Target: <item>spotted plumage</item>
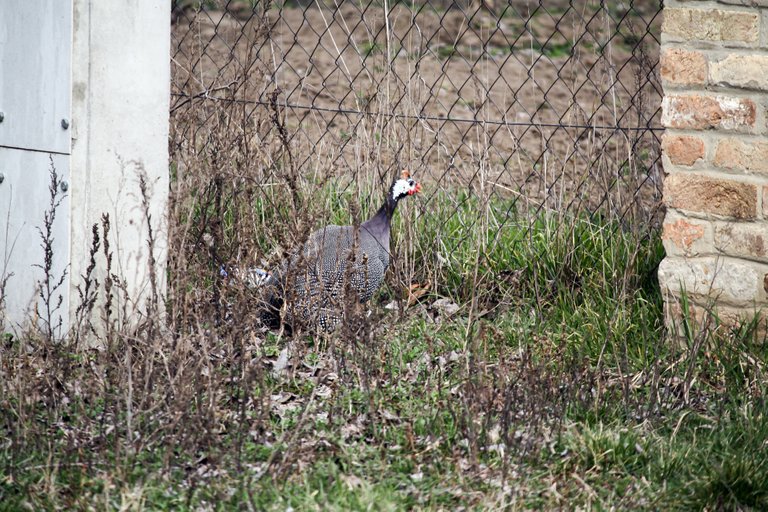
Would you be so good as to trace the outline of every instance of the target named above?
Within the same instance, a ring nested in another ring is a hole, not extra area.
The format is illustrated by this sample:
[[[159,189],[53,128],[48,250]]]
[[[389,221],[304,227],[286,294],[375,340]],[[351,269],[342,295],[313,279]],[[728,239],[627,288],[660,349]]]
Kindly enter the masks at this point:
[[[283,320],[289,325],[299,323],[324,332],[332,331],[341,321],[343,314],[344,300],[348,292],[354,294],[354,300],[361,303],[369,300],[382,283],[390,260],[390,238],[391,220],[398,203],[402,198],[419,192],[421,186],[412,179],[407,171],[403,171],[401,177],[393,183],[384,203],[375,215],[358,227],[332,225],[318,230],[309,237],[302,250],[267,278],[265,284],[265,298],[268,305],[266,319],[268,324],[278,321],[278,310],[283,309]]]

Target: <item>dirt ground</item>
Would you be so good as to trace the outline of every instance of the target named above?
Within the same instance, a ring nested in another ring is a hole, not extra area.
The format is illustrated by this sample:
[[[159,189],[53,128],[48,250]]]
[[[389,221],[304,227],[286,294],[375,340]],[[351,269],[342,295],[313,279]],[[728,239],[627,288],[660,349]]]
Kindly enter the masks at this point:
[[[660,87],[656,74],[660,17],[658,2],[648,0],[607,6],[592,2],[509,0],[506,4],[456,3],[289,3],[264,12],[246,2],[229,2],[228,9],[180,10],[173,29],[172,56],[173,84],[172,112],[179,124],[197,124],[176,131],[176,147],[187,147],[211,116],[224,100],[238,100],[254,126],[255,140],[265,141],[274,128],[268,111],[272,98],[279,107],[294,158],[306,173],[327,173],[354,178],[392,175],[398,167],[407,166],[424,180],[463,186],[482,194],[523,198],[527,207],[605,209],[622,215],[640,201],[645,212],[653,212],[660,196],[659,132],[647,128],[659,128]],[[633,130],[614,130],[616,125]]]

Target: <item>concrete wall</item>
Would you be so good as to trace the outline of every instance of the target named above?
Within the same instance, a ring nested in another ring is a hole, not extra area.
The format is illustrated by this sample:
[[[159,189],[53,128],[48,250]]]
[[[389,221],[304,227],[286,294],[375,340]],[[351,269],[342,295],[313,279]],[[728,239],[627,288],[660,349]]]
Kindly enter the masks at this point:
[[[759,314],[768,303],[768,129],[766,122],[768,95],[768,0],[730,0],[698,2],[672,0],[665,3],[662,37],[661,76],[665,93],[662,121],[667,129],[662,146],[665,173],[664,194],[668,210],[664,225],[663,238],[667,256],[660,266],[659,279],[665,293],[671,322],[681,318],[679,300],[684,290],[694,302],[693,313],[700,321],[710,306],[715,305],[722,324],[726,326]]]
[[[139,173],[146,173],[151,195],[150,211],[156,243],[155,258],[158,263],[159,287],[163,288],[167,236],[166,213],[168,190],[168,134],[170,75],[170,7],[166,0],[135,0],[116,2],[97,0],[74,0],[73,71],[72,108],[73,114],[71,200],[73,204],[70,259],[72,276],[85,275],[92,238],[91,225],[101,224],[102,213],[110,216],[112,233],[111,246],[115,253],[114,270],[128,285],[129,304],[119,303],[115,309],[120,312],[125,308],[134,321],[150,295],[148,229],[139,188]],[[74,285],[71,290],[70,301],[74,310],[80,298]],[[98,280],[104,282],[104,264],[98,266]]]
[[[47,204],[49,155],[53,155],[57,170],[66,182],[60,192],[66,197],[57,214],[56,237],[57,273],[67,268],[69,279],[62,287],[61,334],[78,327],[75,313],[81,301],[78,289],[88,266],[93,224],[101,225],[102,215],[108,214],[111,226],[112,272],[125,287],[125,292],[115,291],[113,310],[121,320],[137,321],[151,292],[150,279],[149,229],[138,176],[145,175],[149,192],[148,208],[155,240],[154,259],[157,263],[157,291],[163,294],[167,235],[166,215],[168,188],[168,126],[170,70],[170,8],[167,0],[128,0],[117,2],[98,0],[50,0],[44,1],[4,0],[0,7],[0,113],[4,103],[25,106],[4,116],[9,122],[0,123],[0,174],[7,176],[0,185],[0,214],[13,220],[0,238],[1,277],[11,275],[5,299],[5,317],[0,316],[0,330],[22,331],[41,304],[35,293],[42,277],[35,265],[43,260],[37,233]],[[102,285],[106,278],[104,254],[99,255],[94,276]],[[55,17],[66,17],[65,24]],[[62,96],[66,101],[52,102]]]

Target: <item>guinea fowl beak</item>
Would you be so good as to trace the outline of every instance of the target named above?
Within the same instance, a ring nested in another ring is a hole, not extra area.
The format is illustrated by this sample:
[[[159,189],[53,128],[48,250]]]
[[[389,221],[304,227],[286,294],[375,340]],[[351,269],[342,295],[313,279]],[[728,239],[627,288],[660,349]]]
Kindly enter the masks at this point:
[[[418,182],[417,181],[414,188],[407,193],[410,195],[412,195],[421,191],[421,184]]]

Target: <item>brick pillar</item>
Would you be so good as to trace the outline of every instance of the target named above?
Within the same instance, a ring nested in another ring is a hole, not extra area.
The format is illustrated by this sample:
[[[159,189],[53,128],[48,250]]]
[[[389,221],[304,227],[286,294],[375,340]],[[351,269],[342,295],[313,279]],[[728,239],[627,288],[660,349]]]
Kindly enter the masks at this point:
[[[716,305],[720,319],[726,324],[749,317],[768,305],[768,134],[766,121],[768,96],[768,0],[726,0],[703,2],[671,0],[666,2],[662,31],[661,75],[664,89],[662,122],[667,129],[662,144],[665,174],[664,194],[667,211],[663,231],[663,240],[667,255],[659,269],[659,280],[664,292],[670,322],[680,315],[679,300],[683,289],[694,304],[694,316],[701,317],[709,304]]]

